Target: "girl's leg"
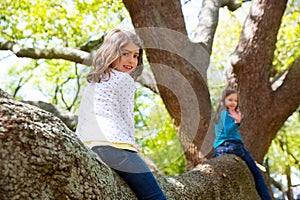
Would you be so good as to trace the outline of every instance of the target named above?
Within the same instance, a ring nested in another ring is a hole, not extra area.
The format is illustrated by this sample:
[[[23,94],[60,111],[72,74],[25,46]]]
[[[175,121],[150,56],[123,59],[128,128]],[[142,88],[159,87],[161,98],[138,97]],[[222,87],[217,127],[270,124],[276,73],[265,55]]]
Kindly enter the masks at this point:
[[[166,200],[165,196],[157,183],[155,178],[148,167],[145,163],[136,152],[129,151],[116,148],[109,146],[99,146],[91,148],[101,159],[104,162],[118,173],[125,181],[135,193],[138,199],[147,200]]]
[[[242,148],[241,150],[242,144],[243,143],[237,142],[237,143],[233,141],[226,141],[221,144],[221,145],[214,149],[214,153],[213,158],[228,154],[233,154],[238,155],[242,153]]]
[[[246,163],[252,174],[254,178],[256,186],[256,189],[262,199],[263,200],[272,200],[272,199],[265,181],[263,176],[261,172],[257,166],[251,154],[244,148],[244,153],[241,157]]]
[[[270,200],[272,199],[262,174],[256,164],[250,153],[245,149],[242,143],[238,143],[230,141],[226,142],[225,142],[217,148],[215,150],[214,156],[212,157],[216,157],[227,154],[234,154],[238,156],[244,160],[245,161],[253,176],[255,181],[256,189],[262,200]]]

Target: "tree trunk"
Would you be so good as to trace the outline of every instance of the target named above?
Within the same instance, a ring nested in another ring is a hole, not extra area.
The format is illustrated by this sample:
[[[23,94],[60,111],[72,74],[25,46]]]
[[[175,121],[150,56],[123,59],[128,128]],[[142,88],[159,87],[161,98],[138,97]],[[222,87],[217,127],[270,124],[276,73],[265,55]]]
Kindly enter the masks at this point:
[[[147,57],[149,61],[158,86],[159,92],[174,122],[182,146],[184,151],[188,169],[202,161],[212,147],[213,138],[210,124],[212,106],[206,80],[206,72],[208,67],[213,37],[217,26],[219,8],[226,5],[233,10],[239,6],[238,1],[214,0],[204,0],[201,12],[206,14],[201,17],[196,33],[196,43],[191,43],[187,37],[180,1],[170,1],[166,0],[152,1],[124,0],[125,5],[129,12],[136,31],[145,42]],[[262,0],[260,1],[252,1],[250,12],[245,22],[237,48],[232,58],[233,73],[231,77],[235,80],[240,97],[240,106],[244,117],[241,128],[241,134],[244,140],[246,148],[250,151],[258,162],[262,161],[278,131],[287,119],[298,107],[300,103],[300,89],[299,85],[300,71],[300,57],[291,64],[282,84],[277,89],[272,89],[272,83],[270,82],[272,65],[277,35],[286,6],[287,0],[280,1],[274,0]]]
[[[100,160],[80,142],[73,132],[68,129],[59,119],[52,114],[33,106],[18,101],[10,97],[0,89],[0,178],[0,199],[6,200],[21,199],[118,199],[130,200],[128,199],[136,199],[135,195],[121,178]],[[253,179],[250,172],[244,162],[240,159],[232,155],[229,155],[210,160],[190,171],[181,175],[172,177],[158,177],[158,182],[169,199],[180,199],[184,200],[199,199],[205,200],[210,199],[259,199],[255,189]]]
[[[178,137],[184,152],[188,170],[192,168],[203,159],[204,155],[199,156],[200,149],[205,137],[210,123],[212,106],[206,80],[206,72],[209,62],[209,55],[201,44],[191,43],[188,38],[184,24],[180,1],[172,1],[165,0],[161,1],[123,1],[128,10],[137,33],[144,42],[148,60],[155,78],[160,94],[172,118],[177,131]]]
[[[232,58],[233,71],[236,75],[237,79],[241,110],[244,116],[241,128],[241,133],[244,140],[246,148],[250,151],[258,162],[262,162],[265,154],[267,153],[271,143],[279,130],[287,119],[298,107],[300,103],[300,89],[299,85],[300,71],[300,58],[298,58],[289,66],[289,70],[283,81],[282,85],[274,90],[270,81],[271,77],[272,62],[274,55],[277,35],[281,22],[282,17],[285,10],[287,1],[267,0],[261,1],[253,1],[250,12],[245,22],[239,43],[235,53]]]

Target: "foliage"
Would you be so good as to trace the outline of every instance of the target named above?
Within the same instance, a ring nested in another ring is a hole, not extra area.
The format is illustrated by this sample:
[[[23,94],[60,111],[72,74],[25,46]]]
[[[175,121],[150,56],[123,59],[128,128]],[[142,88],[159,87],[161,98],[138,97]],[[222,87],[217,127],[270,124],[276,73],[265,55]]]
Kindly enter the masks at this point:
[[[281,129],[278,133],[277,138],[274,139],[267,155],[269,168],[270,168],[270,173],[275,175],[282,174],[286,174],[286,167],[289,166],[296,171],[300,171],[300,164],[299,166],[300,158],[300,145],[299,147],[300,139],[300,107],[297,112],[296,112],[289,118]],[[282,183],[282,177],[280,181]],[[298,178],[300,179],[300,175]]]
[[[138,143],[143,147],[143,153],[151,158],[160,170],[161,170],[167,175],[173,175],[182,173],[185,169],[185,163],[183,153],[179,142],[177,138],[175,130],[170,117],[166,109],[160,96],[155,94],[144,88],[139,88],[138,92],[137,90],[135,109],[135,115],[137,138]]]
[[[208,71],[208,84],[210,92],[212,104],[216,109],[218,102],[219,98],[223,89],[224,89],[226,82],[226,70],[230,64],[230,56],[234,51],[237,44],[240,33],[241,33],[243,20],[241,17],[245,15],[247,8],[243,7],[239,9],[234,13],[230,12],[228,9],[224,8],[220,9],[220,13],[223,17],[219,19],[218,25],[214,39],[213,49],[212,52],[210,65]]]
[[[91,0],[87,1],[75,0],[46,1],[36,0],[27,1],[23,0],[11,1],[13,0],[3,0],[0,5],[0,15],[1,33],[0,42],[6,40],[14,41],[26,47],[37,47],[41,48],[48,47],[67,47],[78,48],[91,40],[99,39],[107,30],[119,25],[128,14],[121,1],[101,1]],[[78,106],[78,96],[81,92],[80,87],[84,86],[86,74],[90,69],[85,66],[75,64],[69,61],[49,59],[48,60],[42,59],[35,61],[28,59],[18,58],[9,70],[8,74],[9,80],[1,80],[2,88],[19,99],[32,98],[27,96],[30,90],[46,102],[53,103],[67,110],[75,111]]]
[[[21,59],[26,63],[25,65],[17,64],[12,65],[9,69],[7,74],[9,78],[10,79],[6,80],[5,84],[3,89],[9,93],[10,93],[17,99],[21,99],[21,97],[17,95],[18,91],[20,90],[23,85],[27,84],[31,80],[34,75],[33,72],[36,68],[37,66],[37,62],[36,60],[26,59]]]
[[[106,1],[90,0],[86,1],[78,0],[64,0],[54,1],[32,0],[28,1],[24,0],[19,0],[15,1],[11,0],[5,0],[1,2],[1,15],[0,19],[2,29],[1,32],[1,40],[11,40],[21,42],[30,46],[37,47],[48,46],[46,47],[64,46],[73,47],[75,48],[82,45],[93,37],[99,38],[105,30],[120,24],[122,20],[127,14],[121,2],[112,0]]]
[[[273,64],[275,67],[276,71],[280,73],[286,70],[287,70],[287,68],[294,60],[300,56],[300,48],[293,48],[296,47],[300,47],[300,15],[299,13],[300,9],[296,7],[295,8],[291,8],[287,10],[282,20],[281,27],[279,31],[278,37]],[[300,5],[300,1],[298,1],[298,5],[299,3]],[[297,1],[293,3],[297,3]],[[289,5],[292,6],[294,5]]]
[[[85,84],[84,78],[89,68],[84,67],[80,65],[77,65],[68,61],[60,60],[38,60],[20,58],[10,67],[7,74],[9,78],[5,80],[1,80],[2,88],[7,92],[13,94],[14,98],[21,99],[33,100],[33,95],[43,101],[55,104],[69,111],[73,106],[74,100],[78,95],[77,93]]]

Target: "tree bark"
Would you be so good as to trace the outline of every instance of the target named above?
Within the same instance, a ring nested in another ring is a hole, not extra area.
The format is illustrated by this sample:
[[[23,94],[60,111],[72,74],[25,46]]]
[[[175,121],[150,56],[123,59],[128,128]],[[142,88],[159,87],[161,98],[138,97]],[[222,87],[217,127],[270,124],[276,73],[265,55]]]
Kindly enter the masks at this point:
[[[214,37],[218,23],[219,17],[219,11],[220,7],[222,7],[226,6],[232,11],[236,10],[238,8],[242,6],[241,1],[233,0],[203,0],[202,5],[200,19],[196,29],[194,33],[193,41],[195,42],[204,44],[210,55],[212,51],[212,49]]]
[[[62,109],[55,105],[41,101],[22,101],[25,103],[36,106],[40,108],[53,114],[65,123],[65,124],[70,130],[74,131],[76,130],[76,126],[78,122],[78,116],[68,111]]]
[[[163,100],[172,118],[177,131],[178,137],[184,152],[188,170],[192,168],[200,162],[202,162],[205,155],[199,153],[210,123],[212,106],[206,80],[206,72],[209,62],[209,55],[202,44],[191,43],[187,36],[182,13],[180,1],[172,1],[165,0],[161,1],[123,1],[130,14],[137,33],[144,41],[148,60],[155,78],[159,93]]]
[[[123,1],[129,12],[136,31],[145,42],[147,50],[147,56],[157,83],[159,91],[178,131],[178,136],[184,151],[188,170],[203,160],[203,156],[207,155],[212,146],[213,137],[211,133],[211,110],[210,96],[206,83],[206,76],[214,35],[217,26],[219,8],[225,5],[233,10],[238,6],[238,2],[222,0],[207,0],[203,1],[202,13],[195,37],[196,43],[192,43],[187,39],[180,1]],[[237,48],[232,58],[233,71],[231,75],[237,84],[237,89],[240,95],[240,106],[244,117],[241,128],[241,134],[244,140],[246,148],[250,151],[258,162],[262,161],[278,131],[290,115],[300,106],[300,94],[299,80],[300,76],[299,57],[292,63],[283,82],[276,90],[272,90],[272,84],[270,80],[276,40],[282,17],[286,7],[287,0],[279,2],[275,0],[269,1],[263,0],[261,1],[252,1],[250,12],[245,22]],[[186,126],[196,123],[197,128],[196,132],[192,129],[185,129],[185,121],[192,122]],[[174,75],[173,70],[181,76],[191,87],[178,87],[184,85],[184,81],[177,80],[179,76]],[[158,27],[164,30],[166,34],[157,34]],[[189,115],[181,114],[186,111],[197,110]],[[194,104],[193,108],[184,104]],[[195,96],[194,101],[187,98]],[[176,51],[176,47],[181,51]],[[205,145],[204,153],[202,150]]]
[[[299,85],[300,71],[300,58],[298,58],[291,64],[282,84],[277,89],[273,90],[270,78],[274,53],[276,47],[277,35],[281,22],[282,17],[286,7],[287,0],[279,2],[275,0],[268,1],[264,0],[260,1],[253,1],[250,12],[245,22],[239,43],[235,53],[232,58],[233,71],[237,79],[241,110],[244,116],[241,129],[241,133],[244,140],[246,148],[251,152],[257,161],[262,162],[265,154],[266,154],[272,141],[276,136],[277,133],[289,116],[299,107],[300,101],[300,89]]]
[[[60,120],[51,113],[25,103],[19,102],[0,90],[0,184],[0,199],[6,200],[21,199],[118,199],[136,199],[135,195],[122,179],[108,167],[80,142],[74,133],[67,128]],[[232,155],[229,155],[210,160],[188,172],[174,177],[167,177],[163,176],[157,177],[158,182],[169,199],[181,199],[185,200],[198,199],[259,199],[256,192],[253,179],[249,170],[242,160]]]
[[[12,41],[7,41],[5,40],[0,43],[0,50],[9,50],[13,52],[16,56],[21,57],[27,57],[35,59],[39,59],[43,58],[48,59],[63,59],[72,61],[76,63],[79,63],[87,65],[91,65],[92,61],[92,56],[90,53],[83,51],[85,50],[80,50],[66,47],[62,48],[41,48],[43,49],[35,48],[25,48]]]

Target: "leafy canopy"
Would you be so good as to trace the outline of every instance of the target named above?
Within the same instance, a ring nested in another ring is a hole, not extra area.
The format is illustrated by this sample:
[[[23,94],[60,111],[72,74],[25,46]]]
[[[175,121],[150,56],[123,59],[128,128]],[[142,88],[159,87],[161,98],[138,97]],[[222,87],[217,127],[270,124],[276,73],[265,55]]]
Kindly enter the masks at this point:
[[[49,47],[66,46],[75,48],[82,45],[94,37],[99,38],[106,30],[119,25],[124,18],[128,16],[127,12],[120,0],[90,0],[86,1],[78,0],[57,0],[59,1],[49,0],[46,1],[42,0],[3,0],[0,6],[1,15],[0,19],[1,25],[1,40],[11,40],[21,42],[30,47]]]
[[[46,1],[42,0],[20,0],[16,1],[10,0],[3,0],[0,5],[0,13],[1,33],[0,42],[6,40],[13,41],[25,47],[40,48],[65,47],[78,48],[92,40],[99,39],[107,30],[120,25],[124,18],[128,18],[128,14],[121,1],[109,0],[110,1],[98,0],[61,0],[57,1],[51,0]],[[41,59],[35,62],[31,59],[19,58],[13,61],[13,63],[9,63],[10,67],[7,80],[1,80],[2,89],[12,94],[19,99],[33,99],[27,94],[33,92],[45,101],[56,104],[65,109],[75,111],[78,105],[78,95],[80,92],[80,86],[84,86],[86,73],[91,69],[84,66],[60,59]]]

